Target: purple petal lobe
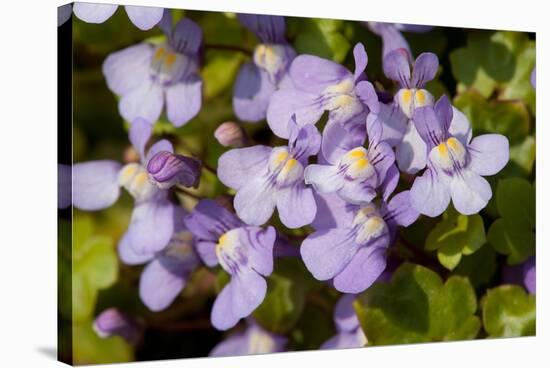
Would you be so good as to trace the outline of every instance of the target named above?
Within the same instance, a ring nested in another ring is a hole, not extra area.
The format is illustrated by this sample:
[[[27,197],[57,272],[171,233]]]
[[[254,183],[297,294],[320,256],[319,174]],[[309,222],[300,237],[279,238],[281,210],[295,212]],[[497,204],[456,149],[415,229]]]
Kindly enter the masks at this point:
[[[347,293],[359,293],[371,286],[382,273],[386,267],[386,246],[377,246],[372,245],[362,247],[357,252],[353,258],[349,263],[334,279],[334,285],[337,290]],[[389,242],[389,238],[385,235],[385,245]]]
[[[230,230],[241,226],[242,222],[232,213],[214,201],[207,199],[202,199],[196,206],[191,213],[184,218],[185,225],[194,236],[199,240],[205,240],[217,243],[220,236]]]
[[[494,175],[504,168],[509,159],[509,144],[508,140],[505,136],[497,134],[486,134],[474,138],[468,148],[471,160],[470,165],[470,169],[476,173],[483,176]]]
[[[392,148],[402,141],[404,135],[408,125],[408,120],[406,116],[399,107],[398,105],[391,103],[393,104],[379,104],[379,111],[375,114],[372,110],[367,117],[367,131],[370,131],[372,127],[379,124],[382,128],[380,140],[388,143]]]
[[[288,131],[290,132],[289,141],[290,152],[295,159],[305,164],[310,156],[316,155],[318,153],[321,146],[321,136],[316,127],[310,124],[301,126],[296,123],[295,116],[290,119]]]
[[[273,271],[273,249],[276,238],[276,230],[270,226],[268,228],[264,229],[257,227],[244,227],[240,233],[241,242],[248,245],[248,254],[250,265],[253,269],[255,271],[264,276],[269,276]]]
[[[485,208],[492,195],[491,187],[487,181],[478,174],[470,170],[463,170],[461,176],[454,177],[450,182],[450,191],[454,206],[458,212],[465,215],[469,215],[477,213],[482,209]]]
[[[198,253],[202,261],[209,267],[215,267],[219,263],[215,249],[217,243],[213,241],[198,241],[196,244],[197,253]]]
[[[359,146],[363,146],[366,137],[364,133],[358,134],[352,134],[340,124],[336,123],[327,124],[327,125],[323,133],[322,150],[323,156],[329,162],[334,165],[338,164],[340,158],[350,150]]]
[[[383,200],[386,201],[396,188],[399,181],[400,174],[399,171],[395,165],[392,165],[387,172],[384,180],[380,186],[383,194]]]
[[[264,71],[260,69],[253,63],[246,63],[241,68],[237,76],[233,93],[233,107],[238,118],[243,121],[248,122],[257,122],[266,118],[267,109],[271,98],[277,87],[271,82],[268,74]]]
[[[166,112],[169,120],[177,127],[183,126],[196,116],[200,110],[202,103],[202,80],[196,76],[192,78],[166,88]]]
[[[314,220],[317,209],[315,201],[313,196],[313,192],[311,188],[306,188],[301,182],[295,185],[284,189],[278,193],[277,200],[277,208],[279,212],[279,216],[282,223],[289,228],[299,228],[309,224]]]
[[[338,84],[344,79],[352,75],[346,68],[339,64],[332,61],[311,55],[300,55],[294,59],[291,65],[289,73],[294,84],[299,90],[316,94],[320,94],[328,87]]]
[[[155,254],[154,252],[140,254],[135,251],[132,246],[127,233],[125,233],[120,241],[118,245],[118,254],[120,259],[124,264],[131,265],[136,265],[143,264],[150,261],[154,258]]]
[[[151,158],[147,165],[147,170],[151,179],[162,189],[167,189],[177,184],[187,187],[197,187],[200,178],[201,162],[194,158],[176,154],[166,151],[161,151]]]
[[[76,164],[73,167],[73,203],[75,207],[84,210],[99,210],[110,206],[118,199],[120,192],[120,188],[118,182],[118,176],[122,166],[119,163],[114,161],[102,160]]]
[[[202,31],[196,23],[187,18],[182,18],[176,25],[169,43],[179,52],[192,57],[198,53],[202,40]]]
[[[395,81],[400,83],[403,88],[410,88],[410,79],[411,77],[410,72],[409,55],[407,50],[401,49],[397,49],[389,52],[384,58],[383,67],[385,75],[389,78]]]
[[[314,195],[317,205],[317,211],[316,216],[312,225],[316,230],[322,230],[347,226],[352,222],[358,207],[352,204],[346,202],[336,194],[327,194],[315,193]]]
[[[378,97],[373,85],[367,81],[362,81],[357,84],[356,88],[356,92],[361,101],[367,106],[372,113],[378,114],[380,110],[380,105]]]
[[[340,174],[337,166],[329,165],[321,165],[313,164],[306,167],[304,174],[305,182],[312,185],[315,189],[317,191],[321,193],[333,193],[341,189],[344,184],[344,177]]]
[[[152,124],[148,121],[141,118],[136,118],[131,124],[129,131],[129,139],[133,146],[138,152],[141,159],[143,160],[145,157],[145,147],[148,141],[151,136],[152,130]]]
[[[244,14],[238,14],[237,16],[239,21],[249,30],[258,36],[263,43],[278,43],[285,42],[285,22],[284,17],[280,16]]]
[[[148,254],[162,250],[167,246],[174,232],[174,222],[175,206],[166,199],[154,199],[137,204],[133,211],[128,231],[129,240],[134,251],[139,254]]]
[[[423,214],[432,217],[436,217],[445,211],[450,201],[450,194],[441,176],[435,173],[433,169],[427,169],[421,177],[416,178],[410,190],[410,197],[411,203],[414,209]]]
[[[344,294],[339,300],[336,305],[334,313],[334,318],[336,326],[338,331],[345,331],[350,332],[354,330],[359,327],[359,321],[355,312],[353,305],[356,296],[352,294]]]
[[[159,23],[163,15],[164,9],[155,7],[134,6],[126,5],[125,8],[127,14],[130,19],[135,26],[142,30],[148,30],[152,28]]]
[[[431,107],[421,107],[415,109],[412,120],[420,136],[427,146],[429,151],[440,143],[444,141],[447,135],[447,127],[442,120],[441,121],[435,109]],[[443,109],[438,111],[443,112]]]
[[[223,184],[234,189],[240,189],[256,177],[266,170],[267,161],[272,150],[271,147],[260,145],[256,146],[229,150],[220,157],[218,163],[218,169],[217,173],[220,180]]]
[[[133,121],[137,118],[142,118],[152,123],[156,122],[160,116],[164,104],[163,97],[164,95],[162,87],[149,80],[145,80],[141,84],[124,95],[119,102],[119,111],[123,118],[129,121]]]
[[[470,123],[464,113],[457,109],[453,105],[452,110],[452,119],[450,123],[449,130],[449,135],[453,136],[459,140],[463,145],[467,145],[470,141],[472,137],[472,131]]]
[[[147,164],[152,158],[153,157],[160,152],[172,152],[174,151],[173,146],[171,142],[165,139],[162,139],[151,146],[148,151],[145,158],[144,163],[145,164]]]
[[[357,81],[361,79],[368,63],[368,58],[367,53],[363,44],[358,42],[354,47],[353,52],[355,63],[354,79]]]
[[[419,217],[420,213],[412,207],[410,197],[410,191],[403,191],[394,196],[390,202],[385,206],[383,206],[384,217],[385,221],[394,223],[400,226],[406,227],[410,225],[415,222],[418,217]]]
[[[111,54],[106,58],[103,64],[102,69],[104,75],[109,89],[118,95],[123,95],[137,88],[146,81],[149,76],[149,69],[153,52],[153,47],[147,43],[137,44]]]
[[[254,179],[244,186],[239,189],[234,199],[234,206],[238,216],[241,219],[247,224],[259,226],[267,222],[273,213],[276,205],[276,189],[268,182],[268,178],[261,176]]]
[[[411,84],[417,88],[423,88],[427,82],[431,81],[435,76],[437,72],[439,64],[438,58],[435,54],[428,52],[419,54],[416,60],[413,69],[412,82]]]
[[[103,23],[113,15],[117,9],[119,5],[86,3],[76,2],[73,6],[73,10],[75,15],[80,19],[88,23]]]
[[[415,174],[426,166],[427,158],[427,146],[417,130],[414,123],[410,121],[401,142],[396,146],[396,159],[400,170],[401,170],[410,174]]]
[[[340,333],[334,336],[321,345],[320,349],[342,349],[357,348],[362,347],[366,344],[367,340],[364,334],[360,328],[358,328],[352,332],[346,332]]]
[[[394,24],[373,22],[369,22],[368,25],[370,30],[377,34],[382,38],[383,52],[383,60],[385,63],[385,56],[389,54],[389,52],[399,49],[404,49],[410,56],[411,54],[410,48],[406,40]]]
[[[73,11],[72,8],[72,4],[67,4],[60,6],[57,8],[58,18],[58,27],[62,25],[70,19]]]

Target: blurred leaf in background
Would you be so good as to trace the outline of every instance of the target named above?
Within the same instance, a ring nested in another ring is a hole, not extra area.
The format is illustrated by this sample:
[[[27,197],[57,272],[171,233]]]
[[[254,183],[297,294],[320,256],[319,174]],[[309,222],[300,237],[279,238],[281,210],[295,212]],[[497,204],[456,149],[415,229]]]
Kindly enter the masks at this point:
[[[536,304],[534,295],[528,295],[522,287],[509,285],[503,285],[488,291],[486,295],[481,302],[484,328],[491,337],[513,337],[535,335],[536,331],[536,324],[535,320],[536,316],[535,308]]]

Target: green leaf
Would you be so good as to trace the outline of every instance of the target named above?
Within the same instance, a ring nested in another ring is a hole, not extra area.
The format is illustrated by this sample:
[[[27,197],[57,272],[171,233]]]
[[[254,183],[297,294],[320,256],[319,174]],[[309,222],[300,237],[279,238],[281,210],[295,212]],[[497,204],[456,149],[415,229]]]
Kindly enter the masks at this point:
[[[307,350],[318,349],[321,344],[336,334],[332,313],[323,308],[319,307],[317,304],[307,303],[299,320],[290,332],[290,350]]]
[[[536,149],[535,138],[532,136],[527,136],[525,139],[510,146],[510,163],[501,171],[503,177],[518,176],[528,177],[531,173],[533,169],[536,155]]]
[[[486,244],[481,247],[478,251],[470,255],[462,257],[460,264],[453,270],[453,275],[457,275],[467,277],[475,288],[480,288],[488,286],[497,271],[497,262],[496,253],[490,245]]]
[[[502,218],[497,220],[490,226],[487,237],[488,241],[498,253],[506,255],[508,264],[518,264],[524,262],[526,259],[535,254],[535,234],[529,229],[519,226],[516,223],[507,221]]]
[[[132,348],[123,338],[116,336],[105,338],[100,338],[93,329],[91,320],[81,323],[75,324],[73,330],[74,363],[78,365],[118,363],[133,361],[133,353]]]
[[[294,44],[295,48],[298,53],[311,54],[332,60],[339,63],[344,61],[351,46],[348,40],[345,36],[345,22],[340,20],[322,19],[303,19]]]
[[[487,100],[480,94],[474,90],[469,89],[462,92],[455,97],[454,102],[455,106],[460,110],[465,113],[471,123],[475,135],[486,133],[498,133],[506,136],[512,144],[520,142],[529,134],[530,128],[530,116],[525,104],[518,100],[508,100],[504,101],[498,100]]]
[[[365,332],[370,345],[380,345],[470,339],[476,337],[480,327],[480,320],[474,315],[477,309],[477,301],[472,287],[467,278],[452,276],[444,284],[439,276],[434,272],[422,266],[406,263],[399,267],[394,274],[390,283],[376,283],[358,297],[354,305],[362,327]]]
[[[301,315],[304,308],[306,293],[316,284],[298,259],[284,258],[277,261],[276,270],[268,279],[268,288],[266,297],[261,305],[257,308],[253,314],[258,323],[268,330],[278,333],[286,333],[293,327]]]
[[[244,57],[240,53],[229,51],[209,51],[207,54],[205,66],[201,70],[204,86],[203,92],[206,99],[210,99],[218,95],[228,88],[232,86],[238,70]]]
[[[84,275],[72,272],[72,319],[75,321],[84,321],[89,319],[92,317],[97,299],[97,290],[89,284],[88,280]]]
[[[502,217],[521,226],[532,229],[535,227],[535,191],[532,185],[527,180],[519,178],[504,179],[499,181],[496,194],[496,202],[498,211]]]
[[[463,255],[468,255],[473,253],[483,245],[486,241],[485,232],[483,221],[480,215],[475,215],[467,216],[458,213],[454,208],[450,207],[443,215],[442,219],[429,234],[426,240],[426,249],[431,250],[437,250],[438,259],[443,266],[452,271],[459,263]]]
[[[522,287],[511,285],[503,285],[488,291],[481,303],[483,319],[483,324],[486,331],[491,337],[511,337],[535,335],[536,329],[536,300],[534,295],[528,295]]]

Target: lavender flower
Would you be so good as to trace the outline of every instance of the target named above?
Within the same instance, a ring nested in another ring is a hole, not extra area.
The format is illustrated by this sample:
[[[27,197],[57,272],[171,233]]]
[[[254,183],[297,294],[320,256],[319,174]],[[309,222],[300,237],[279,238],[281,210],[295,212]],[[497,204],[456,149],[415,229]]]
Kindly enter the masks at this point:
[[[153,144],[146,154],[145,146],[151,135],[151,124],[142,119],[136,119],[131,126],[129,134],[130,141],[139,154],[141,159],[140,163],[131,163],[124,166],[115,161],[105,160],[75,164],[73,168],[73,205],[79,209],[92,211],[106,208],[112,205],[118,198],[120,194],[120,187],[124,187],[135,199],[135,206],[128,230],[124,237],[131,245],[136,253],[143,255],[162,250],[169,242],[174,232],[175,215],[177,206],[170,200],[169,191],[161,188],[149,179],[149,175],[146,169],[147,164],[157,153],[162,151],[173,152],[172,144],[165,139]]]
[[[321,345],[320,349],[335,349],[356,348],[365,346],[367,343],[367,338],[361,328],[353,307],[353,303],[356,296],[352,294],[346,294],[341,297],[336,305],[334,316],[335,325],[338,333]]]
[[[261,225],[270,219],[276,206],[282,223],[289,228],[296,228],[309,224],[314,218],[316,210],[312,189],[306,186],[304,182],[304,167],[307,163],[308,157],[318,153],[321,142],[320,134],[314,126],[308,125],[300,127],[293,118],[288,122],[290,135],[288,146],[282,146],[273,148],[261,145],[239,149],[230,150],[221,156],[218,163],[218,176],[221,182],[238,191],[233,202],[238,216],[245,222],[252,225]]]
[[[321,193],[336,193],[345,200],[352,203],[370,202],[376,195],[376,189],[384,183],[394,185],[387,187],[385,197],[390,195],[398,181],[399,173],[394,165],[395,157],[391,148],[386,142],[380,142],[381,134],[381,128],[379,124],[376,134],[373,130],[369,136],[369,145],[367,150],[364,146],[365,134],[351,134],[338,123],[327,126],[322,144],[322,153],[328,164],[313,164],[306,167],[304,176],[306,184],[312,184],[315,190]]]
[[[200,179],[201,162],[194,158],[172,153],[168,151],[162,151],[155,154],[149,161],[147,165],[147,170],[150,180],[154,182],[160,189],[167,189],[177,184],[187,187],[197,187]]]
[[[395,104],[399,106],[406,118],[402,118],[387,108],[383,112],[387,116],[380,119],[389,127],[388,134],[393,135],[399,132],[403,135],[396,143],[396,159],[400,170],[413,174],[426,167],[426,146],[412,122],[414,109],[425,106],[433,106],[434,98],[428,91],[424,89],[425,84],[434,78],[438,68],[439,63],[436,55],[432,53],[421,53],[412,65],[409,54],[404,48],[390,51],[384,59],[384,72],[387,77],[399,83],[400,88],[395,97]],[[453,108],[454,119],[451,124],[450,130],[454,135],[467,136],[471,135],[470,125],[464,114]],[[367,124],[379,117],[373,115],[369,116]]]
[[[530,82],[534,89],[535,87],[536,89],[536,67],[534,67],[530,75]]]
[[[261,43],[256,46],[253,57],[253,62],[244,64],[238,73],[234,89],[233,104],[235,113],[239,119],[249,122],[256,122],[265,119],[268,106],[272,94],[279,88],[286,76],[290,63],[296,55],[295,51],[285,39],[285,22],[284,17],[277,16],[261,15],[239,14],[238,18],[241,23],[258,37]]]
[[[283,85],[272,97],[267,110],[267,121],[272,131],[278,136],[285,138],[289,138],[288,121],[294,114],[299,125],[316,124],[325,111],[329,111],[329,122],[337,122],[345,125],[349,122],[364,124],[364,119],[369,110],[378,111],[378,98],[373,86],[370,82],[366,81],[364,73],[368,60],[367,54],[363,45],[359,43],[354,47],[355,69],[353,74],[340,64],[311,55],[301,55],[295,58],[290,66],[289,75],[290,82]]]
[[[223,123],[215,130],[214,135],[216,139],[222,146],[227,147],[231,147],[236,148],[243,147],[247,141],[247,137],[245,132],[243,128],[238,124],[234,122],[229,121]]]
[[[99,337],[104,338],[115,336],[120,336],[130,343],[135,344],[138,340],[141,332],[138,323],[128,316],[115,308],[110,308],[105,310],[99,315],[96,318],[92,327]]]
[[[264,329],[252,320],[248,318],[247,329],[243,332],[235,333],[214,347],[209,356],[214,357],[262,354],[280,352],[284,351],[287,340],[285,337],[274,334]]]
[[[156,46],[146,43],[135,45],[109,55],[103,65],[103,71],[109,88],[116,94],[120,96],[119,107],[120,114],[130,122],[139,117],[154,122],[158,120],[165,104],[168,119],[176,126],[182,126],[192,119],[199,112],[202,102],[202,81],[198,73],[198,54],[202,39],[202,32],[198,25],[190,20],[185,18],[179,21],[173,29],[170,15],[167,11],[159,25],[168,37],[167,43]]]
[[[273,247],[276,237],[275,229],[271,226],[265,229],[245,225],[233,214],[212,200],[201,200],[190,214],[184,218],[185,223],[190,232],[195,236],[197,250],[204,263],[211,267],[219,265],[230,275],[231,279],[218,296],[213,306],[211,320],[214,327],[220,330],[226,330],[236,325],[240,319],[249,316],[262,302],[266,296],[267,285],[264,278],[270,275],[273,270]]]
[[[88,23],[102,23],[109,19],[116,11],[119,5],[106,4],[88,3],[75,2],[73,6],[74,14],[80,19]],[[152,28],[160,22],[163,15],[164,9],[156,7],[134,6],[126,5],[124,7],[129,18],[135,26],[142,30],[148,30]]]
[[[411,189],[411,202],[413,207],[421,213],[431,217],[437,216],[444,212],[452,198],[454,206],[458,212],[467,215],[476,213],[486,206],[492,195],[490,184],[481,176],[495,175],[505,166],[509,159],[509,145],[508,140],[505,136],[498,134],[488,134],[479,136],[470,141],[469,138],[454,135],[450,130],[450,126],[453,116],[453,110],[446,96],[442,96],[433,107],[424,107],[416,109],[413,118],[414,123],[428,150],[428,159],[427,168],[422,176],[416,178]]]
[[[530,257],[523,263],[518,265],[508,266],[504,266],[502,273],[503,282],[507,283],[520,285],[526,288],[526,289],[531,295],[536,293],[536,257]]]
[[[409,191],[404,191],[394,196],[388,203],[384,202],[379,207],[372,203],[357,205],[347,203],[334,194],[317,196],[319,209],[316,220],[311,224],[317,229],[303,241],[300,249],[302,258],[306,266],[316,279],[323,281],[332,279],[334,287],[338,290],[345,293],[359,293],[367,289],[382,273],[386,266],[386,251],[394,239],[397,226],[408,226],[414,222],[420,214],[410,206]]]
[[[200,260],[195,250],[193,236],[184,226],[183,221],[185,214],[182,208],[177,208],[175,230],[166,248],[160,251],[141,254],[136,253],[125,235],[120,242],[118,248],[119,257],[123,263],[131,265],[147,264],[140,276],[139,294],[142,301],[149,309],[156,312],[161,311],[170,306],[186,285],[191,274],[200,265]]]

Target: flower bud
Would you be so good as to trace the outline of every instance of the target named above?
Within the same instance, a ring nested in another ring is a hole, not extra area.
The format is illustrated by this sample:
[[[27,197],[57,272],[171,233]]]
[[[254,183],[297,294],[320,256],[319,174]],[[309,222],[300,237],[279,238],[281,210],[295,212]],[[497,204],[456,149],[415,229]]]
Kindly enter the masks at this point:
[[[167,189],[177,184],[187,187],[197,187],[199,182],[201,166],[201,162],[194,158],[172,153],[167,151],[161,151],[152,157],[147,164],[147,169],[150,179],[161,189]]]
[[[109,308],[102,312],[94,321],[93,328],[99,337],[104,338],[112,336],[120,336],[131,343],[137,342],[140,332],[139,325],[132,319],[115,308]]]
[[[232,147],[236,148],[245,146],[246,140],[246,134],[243,128],[238,124],[234,122],[224,122],[218,127],[214,133],[215,137],[220,144],[225,147]]]

